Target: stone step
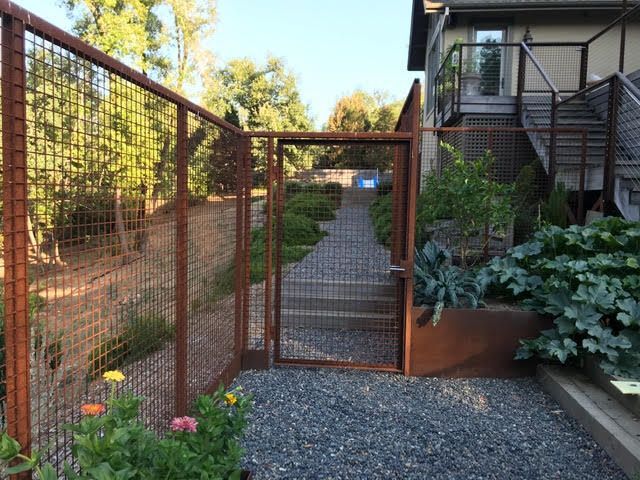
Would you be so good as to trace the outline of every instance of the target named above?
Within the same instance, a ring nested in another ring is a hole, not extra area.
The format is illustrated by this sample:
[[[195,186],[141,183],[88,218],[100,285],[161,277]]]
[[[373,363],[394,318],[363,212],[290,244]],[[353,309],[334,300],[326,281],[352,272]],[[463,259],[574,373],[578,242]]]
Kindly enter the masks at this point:
[[[577,420],[612,458],[630,478],[636,478],[640,473],[640,420],[618,402],[580,372],[569,367],[549,366],[539,366],[538,371],[538,379],[544,388],[560,405],[569,415]]]
[[[396,307],[397,299],[393,296],[368,296],[353,294],[341,294],[337,293],[329,294],[322,292],[316,292],[289,290],[284,290],[282,297],[282,307],[288,309],[320,311],[327,309],[329,306],[332,310],[339,311],[374,313],[379,312],[384,313],[393,312]]]
[[[400,327],[400,321],[398,315],[394,313],[350,312],[332,310],[318,311],[313,311],[283,308],[281,311],[281,319],[280,323],[282,327],[298,327],[328,329],[378,331],[397,331]]]

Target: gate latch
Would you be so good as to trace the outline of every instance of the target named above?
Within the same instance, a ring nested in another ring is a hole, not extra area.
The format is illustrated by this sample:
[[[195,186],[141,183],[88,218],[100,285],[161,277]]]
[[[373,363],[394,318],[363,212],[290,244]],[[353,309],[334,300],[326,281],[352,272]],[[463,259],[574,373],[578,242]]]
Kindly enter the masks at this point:
[[[389,272],[397,274],[398,277],[403,278],[407,278],[409,275],[406,268],[402,263],[405,263],[403,262],[399,265],[391,265],[389,268]]]

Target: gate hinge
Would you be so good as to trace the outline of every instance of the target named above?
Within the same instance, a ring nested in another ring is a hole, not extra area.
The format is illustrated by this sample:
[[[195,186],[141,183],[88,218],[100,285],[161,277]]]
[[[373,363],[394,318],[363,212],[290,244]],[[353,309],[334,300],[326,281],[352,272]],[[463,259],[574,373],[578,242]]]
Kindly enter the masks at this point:
[[[398,278],[408,278],[411,276],[412,270],[410,263],[406,260],[401,260],[398,265],[391,265],[389,269],[391,273],[395,274]]]

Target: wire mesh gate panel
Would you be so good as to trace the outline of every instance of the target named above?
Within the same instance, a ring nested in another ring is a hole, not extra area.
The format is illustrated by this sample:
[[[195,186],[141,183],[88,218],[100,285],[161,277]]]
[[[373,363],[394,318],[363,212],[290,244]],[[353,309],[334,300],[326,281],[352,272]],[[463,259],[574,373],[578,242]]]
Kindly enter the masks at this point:
[[[394,211],[406,209],[406,183],[403,179],[410,152],[410,141],[344,141],[312,139],[308,140],[279,140],[277,146],[274,210],[275,216],[274,363],[355,367],[400,370],[402,358],[404,290],[392,268],[392,250],[400,248],[397,240],[405,236],[406,223],[399,221],[402,215],[393,215]]]

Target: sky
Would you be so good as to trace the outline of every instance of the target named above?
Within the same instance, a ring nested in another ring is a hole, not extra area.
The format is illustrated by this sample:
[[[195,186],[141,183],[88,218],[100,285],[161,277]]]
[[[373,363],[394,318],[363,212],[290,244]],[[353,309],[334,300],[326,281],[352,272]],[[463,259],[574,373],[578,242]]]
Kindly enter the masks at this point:
[[[392,99],[403,99],[408,92],[412,82],[419,72],[408,72],[406,68],[412,1],[406,0],[218,0],[218,20],[215,33],[207,44],[220,62],[237,57],[248,57],[260,63],[270,54],[284,58],[287,66],[296,75],[303,102],[308,104],[317,129],[324,124],[338,98],[357,89],[388,92]],[[71,31],[71,23],[58,0],[13,0],[19,5],[65,30]]]

